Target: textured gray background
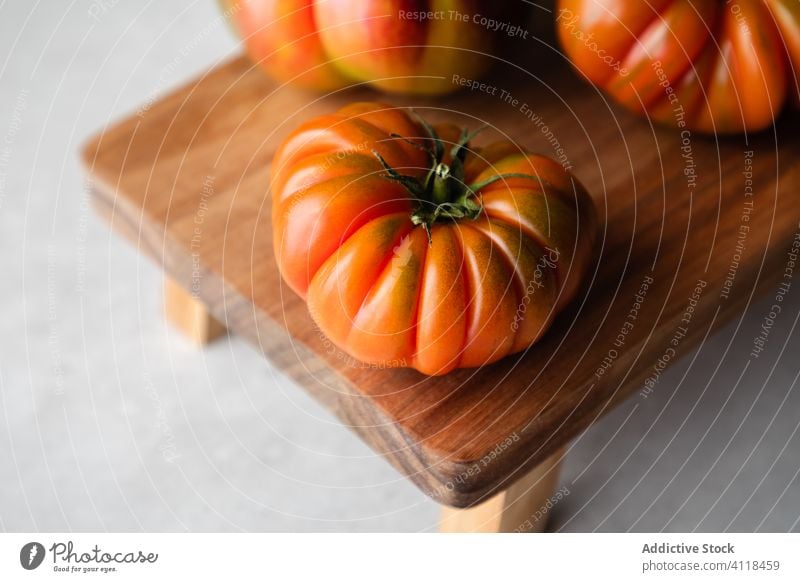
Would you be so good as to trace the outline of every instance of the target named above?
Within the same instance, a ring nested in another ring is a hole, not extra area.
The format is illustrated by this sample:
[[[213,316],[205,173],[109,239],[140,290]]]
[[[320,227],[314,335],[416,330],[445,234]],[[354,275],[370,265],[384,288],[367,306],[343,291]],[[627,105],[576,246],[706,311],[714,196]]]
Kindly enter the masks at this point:
[[[237,51],[212,2],[54,1],[44,2],[0,2],[0,154],[0,257],[0,530],[187,530],[418,531],[435,527],[438,508],[237,337],[229,338],[198,352],[167,328],[159,316],[161,278],[158,270],[110,232],[91,213],[75,152],[90,133]],[[636,396],[574,442],[561,480],[571,493],[555,507],[552,528],[567,531],[610,530],[797,530],[800,513],[800,457],[798,376],[800,335],[791,333],[800,309],[800,289],[795,288],[771,334],[768,351],[739,375],[771,300],[756,303],[663,377],[654,396],[646,399]]]

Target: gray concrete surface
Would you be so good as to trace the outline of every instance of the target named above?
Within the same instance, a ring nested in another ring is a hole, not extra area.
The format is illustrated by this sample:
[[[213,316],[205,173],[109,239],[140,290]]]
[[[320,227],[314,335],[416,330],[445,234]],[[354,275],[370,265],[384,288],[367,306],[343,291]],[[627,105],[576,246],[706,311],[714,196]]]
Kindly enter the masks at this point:
[[[212,2],[57,1],[0,3],[0,379],[0,530],[218,531],[422,531],[435,527],[438,508],[237,337],[228,338],[203,351],[194,350],[159,318],[161,277],[157,269],[106,229],[89,209],[76,153],[83,139],[99,128],[237,51]],[[553,508],[552,528],[564,531],[720,531],[783,531],[800,529],[799,339],[794,329],[800,309],[800,288],[793,288],[770,336],[768,351],[742,369],[771,299],[761,300],[664,375],[651,398],[634,397],[574,442],[561,481],[570,493]]]

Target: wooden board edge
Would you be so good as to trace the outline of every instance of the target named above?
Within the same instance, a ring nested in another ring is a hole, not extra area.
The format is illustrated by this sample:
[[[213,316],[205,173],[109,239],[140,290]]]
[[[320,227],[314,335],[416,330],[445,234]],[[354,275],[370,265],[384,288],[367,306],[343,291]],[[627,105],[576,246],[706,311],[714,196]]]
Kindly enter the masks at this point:
[[[424,493],[441,504],[461,508],[479,503],[512,483],[503,483],[501,488],[495,481],[475,490],[472,480],[465,480],[460,477],[470,472],[473,463],[451,460],[424,446],[402,430],[374,405],[360,406],[357,415],[351,401],[349,407],[340,406],[336,394],[345,394],[352,398],[362,399],[351,384],[330,369],[327,364],[300,343],[294,343],[292,349],[297,357],[309,364],[319,376],[316,382],[309,382],[308,376],[299,370],[295,360],[283,359],[275,353],[289,351],[283,338],[288,332],[267,316],[257,317],[256,333],[234,324],[230,324],[231,331],[242,336],[280,370],[292,379],[319,401],[349,429],[356,434]],[[147,232],[153,233],[156,229],[151,225],[144,224],[146,217],[142,217],[143,223],[137,225],[124,220],[126,213],[115,211],[115,206],[121,199],[102,177],[96,176],[91,179],[90,189],[93,205],[98,215],[107,222],[114,221],[113,229],[131,243],[139,243],[138,250],[163,269],[166,274],[187,289],[191,275],[174,266],[182,263],[177,259],[169,260],[169,250],[162,257],[156,256],[154,246],[147,243]],[[225,325],[235,320],[213,296],[208,283],[212,278],[204,275],[206,282],[198,292],[199,299],[205,302],[211,315]],[[218,293],[232,299],[238,292],[228,286],[220,279],[213,277],[213,285],[217,287]],[[264,342],[270,339],[277,342],[275,349],[270,353],[270,347]],[[225,301],[229,308],[236,301]],[[323,388],[331,385],[333,390]],[[398,450],[407,451],[397,455]]]

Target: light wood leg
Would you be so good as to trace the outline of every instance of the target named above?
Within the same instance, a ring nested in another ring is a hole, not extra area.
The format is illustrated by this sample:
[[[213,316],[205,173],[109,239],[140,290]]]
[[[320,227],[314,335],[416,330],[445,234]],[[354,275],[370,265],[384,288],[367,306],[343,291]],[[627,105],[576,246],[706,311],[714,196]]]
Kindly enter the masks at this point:
[[[210,315],[205,305],[169,277],[165,277],[164,300],[165,316],[170,323],[185,334],[195,345],[203,345],[212,341],[225,333],[225,327]]]
[[[459,532],[540,532],[544,530],[551,508],[548,503],[557,503],[557,494],[553,500],[558,478],[564,450],[559,450],[504,491],[474,507],[463,509],[443,507],[439,531],[448,533]]]

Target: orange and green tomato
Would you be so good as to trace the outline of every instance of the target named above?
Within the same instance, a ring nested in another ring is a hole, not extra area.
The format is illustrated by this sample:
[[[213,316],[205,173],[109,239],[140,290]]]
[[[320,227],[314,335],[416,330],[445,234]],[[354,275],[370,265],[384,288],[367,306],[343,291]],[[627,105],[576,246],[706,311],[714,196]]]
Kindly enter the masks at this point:
[[[435,95],[452,92],[461,87],[452,80],[454,73],[462,78],[477,79],[487,70],[497,49],[498,32],[492,22],[524,25],[530,7],[524,2],[486,3],[475,0],[221,0],[223,8],[241,37],[251,59],[280,82],[318,91],[328,91],[356,83],[366,83],[386,92]]]
[[[797,74],[800,70],[800,2],[796,0],[735,0],[560,0],[557,12],[558,33],[565,53],[577,69],[591,81],[629,109],[647,114],[654,120],[704,132],[729,133],[760,130],[772,124],[788,100],[796,100],[798,95]]]
[[[447,124],[431,127],[406,111],[377,103],[355,103],[333,114],[315,118],[296,129],[279,148],[274,159],[272,181],[274,246],[280,271],[287,284],[306,301],[315,323],[340,349],[360,361],[387,367],[411,367],[430,375],[444,374],[455,368],[480,366],[526,349],[547,330],[558,313],[574,297],[591,262],[597,229],[596,210],[586,190],[554,160],[526,152],[507,140],[480,147],[470,146],[471,135]]]

